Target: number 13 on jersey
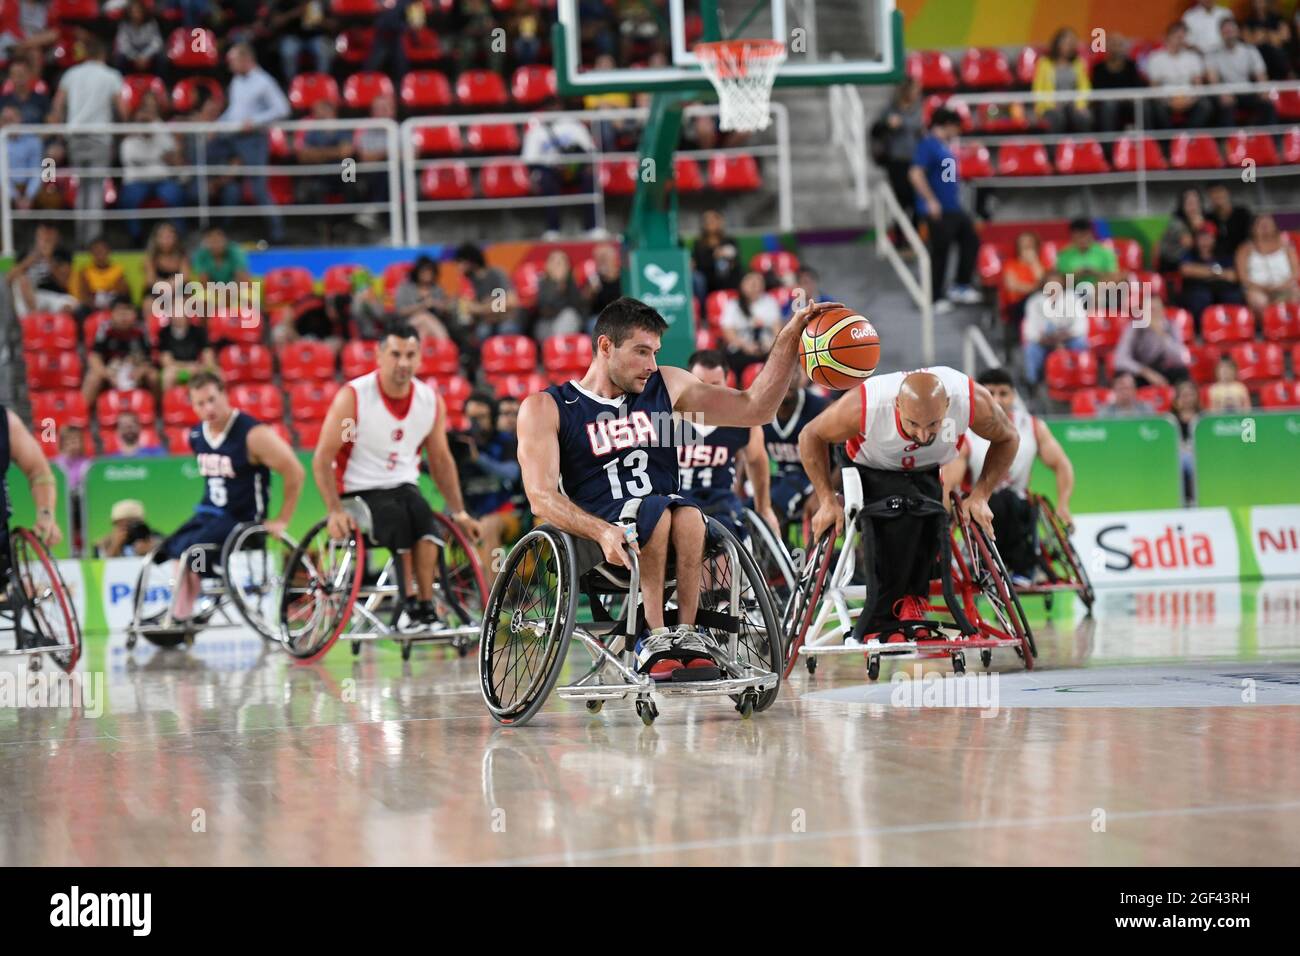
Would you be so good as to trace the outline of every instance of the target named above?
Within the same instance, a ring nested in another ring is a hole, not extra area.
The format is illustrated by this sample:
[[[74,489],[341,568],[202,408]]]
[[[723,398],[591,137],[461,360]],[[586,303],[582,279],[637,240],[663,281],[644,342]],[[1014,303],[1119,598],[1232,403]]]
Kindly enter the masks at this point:
[[[641,497],[650,493],[651,486],[648,474],[649,455],[645,450],[634,450],[621,459],[612,460],[604,468],[610,483],[611,493],[613,500],[621,500],[627,497]],[[628,476],[628,480],[625,486],[620,473],[620,465]]]

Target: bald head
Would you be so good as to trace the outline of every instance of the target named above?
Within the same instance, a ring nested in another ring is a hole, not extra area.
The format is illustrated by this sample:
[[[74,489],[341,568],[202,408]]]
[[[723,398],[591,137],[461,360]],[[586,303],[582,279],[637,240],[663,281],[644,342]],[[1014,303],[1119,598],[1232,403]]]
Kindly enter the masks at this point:
[[[917,443],[924,446],[932,443],[938,435],[949,406],[949,397],[941,380],[931,372],[919,371],[905,376],[900,386],[896,404],[902,430]]]

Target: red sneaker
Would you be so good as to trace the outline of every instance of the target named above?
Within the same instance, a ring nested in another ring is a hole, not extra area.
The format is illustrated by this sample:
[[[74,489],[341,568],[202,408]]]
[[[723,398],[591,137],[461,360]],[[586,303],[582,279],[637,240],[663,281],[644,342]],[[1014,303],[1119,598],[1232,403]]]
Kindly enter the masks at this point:
[[[893,606],[892,611],[896,618],[901,621],[920,621],[926,619],[928,612],[928,600],[923,596],[907,595],[897,600]]]
[[[682,661],[670,658],[666,658],[652,664],[646,673],[655,681],[671,681],[675,672],[685,669]]]

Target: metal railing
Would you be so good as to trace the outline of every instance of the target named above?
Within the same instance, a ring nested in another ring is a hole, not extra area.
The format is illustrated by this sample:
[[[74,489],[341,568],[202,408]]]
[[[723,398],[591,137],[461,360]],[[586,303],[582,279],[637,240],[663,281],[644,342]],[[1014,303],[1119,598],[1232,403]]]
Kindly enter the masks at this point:
[[[829,86],[829,106],[831,126],[831,143],[842,150],[850,171],[855,202],[858,209],[865,211],[870,204],[870,192],[868,180],[869,159],[868,128],[864,104],[856,86],[849,84]]]
[[[979,327],[973,325],[967,327],[963,334],[962,351],[962,369],[969,376],[974,379],[980,370],[980,361],[986,368],[997,368],[1004,364],[998,357],[995,351]]]
[[[876,195],[872,204],[877,255],[889,261],[921,313],[922,350],[924,363],[931,366],[935,360],[935,343],[932,292],[932,265],[929,253],[908,216],[902,208],[887,181],[882,181],[876,185]],[[891,225],[898,228],[915,255],[919,276],[914,275],[889,238],[888,230]]]
[[[594,152],[561,156],[525,162],[523,155],[452,155],[432,157],[418,156],[415,131],[440,127],[501,126],[514,125],[526,131],[528,123],[539,118],[539,113],[493,113],[471,115],[410,117],[402,123],[400,133],[403,184],[407,200],[405,206],[405,232],[408,243],[419,243],[421,214],[562,206],[594,206],[597,227],[604,227],[607,200],[600,173],[601,164],[638,158],[637,152],[602,149],[602,138],[593,131]],[[418,181],[426,168],[462,166],[471,169],[497,164],[504,160],[531,166],[592,166],[592,191],[549,196],[536,195],[498,198],[424,199]],[[743,147],[677,151],[673,156],[697,160],[726,155],[749,155],[757,158],[775,158],[777,169],[777,228],[785,232],[793,229],[792,176],[790,156],[788,111],[782,103],[771,103],[773,142],[751,144]],[[575,119],[588,125],[631,120],[644,124],[650,112],[647,108],[605,108],[575,111],[549,111],[542,115],[546,120]],[[684,110],[685,120],[700,115],[717,116],[718,106],[689,106]]]

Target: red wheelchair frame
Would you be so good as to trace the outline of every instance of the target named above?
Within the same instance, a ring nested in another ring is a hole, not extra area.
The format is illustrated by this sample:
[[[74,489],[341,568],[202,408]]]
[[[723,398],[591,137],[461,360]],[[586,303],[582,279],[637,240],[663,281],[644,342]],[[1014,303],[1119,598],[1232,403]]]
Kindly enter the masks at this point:
[[[55,562],[37,536],[26,527],[8,531],[6,565],[3,577],[3,593],[0,597],[0,629],[15,633],[15,648],[1,651],[2,656],[20,655],[30,657],[30,669],[38,670],[45,654],[65,672],[72,673],[82,652],[82,636],[74,604]]]
[[[1096,596],[1083,564],[1072,543],[1069,532],[1050,499],[1043,495],[1030,492],[1029,502],[1036,515],[1035,547],[1039,564],[1046,577],[1044,581],[1036,581],[1030,585],[1017,587],[1017,593],[1023,595],[1043,595],[1046,610],[1051,610],[1053,595],[1060,592],[1075,592],[1090,614]]]

